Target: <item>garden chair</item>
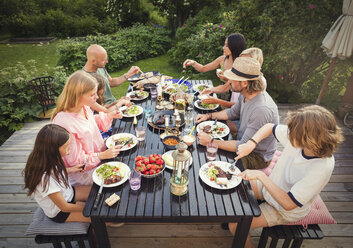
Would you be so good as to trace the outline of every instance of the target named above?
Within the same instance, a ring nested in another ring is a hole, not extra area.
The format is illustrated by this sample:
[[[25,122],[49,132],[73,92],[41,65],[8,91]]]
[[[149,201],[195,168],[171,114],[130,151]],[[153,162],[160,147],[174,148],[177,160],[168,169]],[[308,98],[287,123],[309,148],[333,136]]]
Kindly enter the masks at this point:
[[[50,113],[49,107],[55,105],[54,78],[50,76],[45,76],[47,77],[38,77],[31,80],[29,82],[36,96],[39,101],[39,104],[42,106],[43,114],[42,116],[41,114],[37,117],[44,118],[49,118],[51,114]]]

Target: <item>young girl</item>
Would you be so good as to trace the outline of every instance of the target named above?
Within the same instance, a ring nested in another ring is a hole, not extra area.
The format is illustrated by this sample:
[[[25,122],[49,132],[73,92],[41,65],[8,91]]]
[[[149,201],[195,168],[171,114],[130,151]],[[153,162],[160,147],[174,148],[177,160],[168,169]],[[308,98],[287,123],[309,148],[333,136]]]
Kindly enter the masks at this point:
[[[36,201],[48,217],[57,223],[70,222],[90,222],[90,218],[84,217],[82,213],[84,205],[89,193],[90,186],[79,186],[73,187],[69,184],[67,172],[62,157],[70,154],[70,134],[63,128],[54,124],[48,124],[41,129],[38,134],[35,143],[34,148],[28,158],[24,172],[25,188],[28,188],[28,196],[33,194]],[[82,170],[82,165],[77,165],[70,168],[71,172],[78,172]]]
[[[344,140],[340,129],[336,124],[334,116],[326,109],[316,105],[302,108],[289,114],[287,118],[288,125],[281,125],[267,124],[260,129],[246,144],[239,145],[236,160],[247,155],[256,147],[257,143],[272,134],[273,134],[284,147],[282,154],[269,177],[259,170],[246,170],[238,175],[245,180],[250,180],[251,185],[257,199],[265,200],[265,203],[260,204],[261,216],[253,219],[251,228],[279,225],[297,221],[303,218],[309,213],[312,201],[318,195],[328,182],[334,168],[334,159],[333,155],[334,149]],[[229,223],[229,229],[234,235],[236,228],[236,223]],[[245,247],[252,247],[249,236]]]
[[[71,153],[62,158],[67,168],[80,164],[84,165],[82,172],[74,172],[69,174],[69,178],[72,185],[88,185],[93,183],[92,177],[93,169],[100,164],[102,159],[110,159],[116,157],[119,153],[119,146],[112,147],[107,150],[99,130],[106,131],[111,127],[113,118],[122,118],[121,112],[113,111],[106,113],[101,112],[95,116],[90,108],[97,101],[97,81],[89,74],[81,70],[72,74],[68,79],[63,90],[58,99],[57,103],[57,107],[54,112],[52,118],[52,123],[56,124],[65,128],[70,133],[71,139],[70,145]]]

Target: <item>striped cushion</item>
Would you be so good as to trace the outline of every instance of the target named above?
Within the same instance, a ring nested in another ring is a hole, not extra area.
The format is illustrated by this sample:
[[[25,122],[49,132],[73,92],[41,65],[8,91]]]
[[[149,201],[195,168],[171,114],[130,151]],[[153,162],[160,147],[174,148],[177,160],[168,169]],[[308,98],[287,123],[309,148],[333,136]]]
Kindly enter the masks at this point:
[[[86,234],[91,223],[72,222],[68,223],[57,223],[53,221],[47,217],[42,209],[38,208],[35,212],[32,223],[29,226],[25,234],[28,235],[69,235],[82,234]]]
[[[302,219],[300,221],[294,222],[287,224],[288,225],[302,225],[305,227],[309,224],[335,224],[337,223],[329,212],[326,206],[319,195],[317,195],[314,200],[311,206],[310,212]]]

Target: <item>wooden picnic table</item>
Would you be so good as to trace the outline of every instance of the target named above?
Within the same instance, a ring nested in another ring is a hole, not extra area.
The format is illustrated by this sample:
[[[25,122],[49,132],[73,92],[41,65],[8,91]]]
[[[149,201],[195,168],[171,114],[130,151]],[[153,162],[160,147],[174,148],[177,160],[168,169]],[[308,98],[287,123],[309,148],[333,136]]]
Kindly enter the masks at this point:
[[[206,163],[206,148],[200,145],[197,141],[187,149],[192,153],[193,161],[189,171],[189,178],[188,193],[182,196],[176,196],[170,193],[170,183],[171,171],[167,169],[160,175],[154,178],[141,178],[141,188],[137,191],[131,191],[128,181],[118,187],[103,188],[102,198],[96,211],[93,207],[99,188],[97,184],[93,184],[83,212],[84,216],[91,217],[92,223],[99,247],[106,248],[110,246],[105,222],[182,223],[196,223],[205,222],[209,223],[238,222],[238,227],[231,247],[244,247],[253,217],[260,216],[261,212],[250,185],[248,181],[243,181],[236,187],[232,189],[221,190],[213,188],[205,184],[199,177],[199,168]],[[145,141],[140,143],[131,149],[120,153],[116,160],[127,164],[133,171],[135,166],[135,157],[139,155],[162,154],[166,151],[159,135],[162,131],[152,128],[148,123],[143,113],[138,118],[138,126],[146,126],[146,132]],[[135,133],[133,122],[133,118],[123,118],[115,122],[113,133]],[[216,160],[226,161],[232,164],[235,153],[219,150]],[[122,199],[117,203],[110,207],[103,201],[115,192]],[[149,98],[143,101],[135,103],[145,108],[148,104],[154,109],[157,101]],[[212,85],[211,80],[191,80],[192,85],[204,83]],[[243,164],[239,160],[236,165],[243,171]],[[194,117],[201,112],[194,108]]]

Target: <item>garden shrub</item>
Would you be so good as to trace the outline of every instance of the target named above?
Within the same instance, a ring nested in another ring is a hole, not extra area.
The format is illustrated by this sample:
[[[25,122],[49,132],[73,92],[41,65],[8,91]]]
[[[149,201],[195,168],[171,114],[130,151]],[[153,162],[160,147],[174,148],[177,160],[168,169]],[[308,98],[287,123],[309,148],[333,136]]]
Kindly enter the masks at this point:
[[[309,87],[320,87],[323,81],[315,72],[330,60],[321,48],[321,42],[334,22],[341,13],[342,2],[325,0],[313,3],[308,0],[289,1],[283,0],[269,2],[261,1],[239,0],[233,6],[233,11],[225,11],[219,18],[219,22],[215,24],[211,23],[197,26],[196,30],[188,25],[180,28],[176,33],[182,37],[190,28],[190,36],[184,40],[180,40],[169,52],[171,62],[180,66],[183,61],[188,58],[193,59],[203,64],[210,62],[222,54],[221,48],[227,35],[237,32],[242,33],[246,38],[248,47],[256,46],[262,49],[264,54],[264,62],[262,70],[268,82],[268,92],[279,102],[294,103],[305,102],[314,97],[310,94],[319,94],[319,90],[308,92],[303,89],[315,90]],[[187,74],[195,73],[194,69],[188,67]],[[327,74],[327,65],[322,73]],[[212,34],[221,36],[217,39]],[[190,18],[186,23],[193,22]],[[331,92],[326,94],[335,94]]]
[[[41,107],[30,86],[27,82],[35,77],[51,75],[55,80],[55,88],[56,96],[58,96],[62,90],[67,77],[63,67],[56,67],[53,71],[48,70],[48,72],[41,75],[38,74],[37,66],[34,60],[29,62],[32,66],[26,67],[21,63],[17,63],[15,66],[6,68],[0,70],[0,88],[2,89],[0,92],[0,130],[13,131],[19,130],[22,126],[24,121],[28,121],[35,117],[41,109]]]
[[[96,43],[104,47],[108,54],[108,59],[109,63],[105,67],[110,71],[115,71],[122,67],[142,59],[153,57],[166,53],[166,52],[170,46],[171,40],[169,36],[169,31],[162,28],[158,28],[137,24],[130,28],[121,29],[113,35],[104,35],[100,34],[96,36],[88,36],[83,39],[77,39],[79,38],[65,40],[59,47],[60,58],[58,64],[65,67],[70,73],[83,67],[86,61],[86,50],[89,45]]]

